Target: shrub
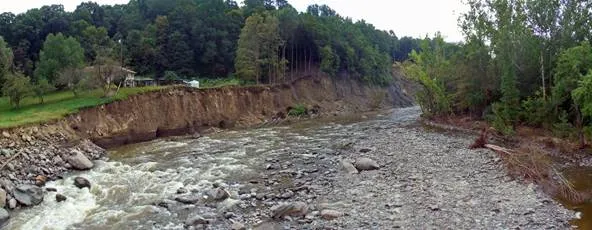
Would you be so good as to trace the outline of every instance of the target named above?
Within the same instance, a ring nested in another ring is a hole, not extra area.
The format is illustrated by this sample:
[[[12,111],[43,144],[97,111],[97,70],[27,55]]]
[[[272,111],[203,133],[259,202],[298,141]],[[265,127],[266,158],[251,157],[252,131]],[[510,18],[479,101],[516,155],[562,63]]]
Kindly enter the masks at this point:
[[[530,97],[522,102],[521,105],[522,109],[519,114],[520,120],[531,126],[541,126],[552,123],[552,116],[548,115],[553,113],[553,107],[546,101],[544,99],[541,95],[540,91],[537,91],[534,97]]]
[[[493,127],[499,132],[505,135],[513,135],[514,133],[513,126],[509,124],[511,124],[508,113],[507,109],[505,109],[503,104],[499,103],[494,103],[492,106],[493,114],[494,115],[490,117],[490,123],[491,121]]]
[[[376,91],[372,93],[371,98],[371,104],[370,106],[375,109],[379,108],[386,97],[386,92],[378,91]]]
[[[289,116],[300,117],[298,116],[303,116],[307,114],[307,110],[305,106],[301,104],[298,104],[290,109],[288,113]]]
[[[33,89],[30,82],[29,78],[20,73],[13,74],[6,74],[6,81],[3,86],[2,91],[5,96],[9,97],[10,103],[16,108],[20,108],[20,103],[22,99],[32,94],[33,93]]]

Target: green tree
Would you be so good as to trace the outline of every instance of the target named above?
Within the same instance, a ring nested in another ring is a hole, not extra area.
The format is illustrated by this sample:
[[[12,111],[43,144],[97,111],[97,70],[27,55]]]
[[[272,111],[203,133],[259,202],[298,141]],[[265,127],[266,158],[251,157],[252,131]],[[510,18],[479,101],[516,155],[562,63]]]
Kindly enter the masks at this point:
[[[67,89],[71,90],[74,95],[74,96],[78,96],[79,92],[80,87],[81,89],[81,84],[83,84],[86,76],[83,70],[84,69],[73,67],[69,67],[60,71],[59,76],[56,82],[58,85],[62,85],[66,87]]]
[[[584,141],[584,116],[582,108],[587,109],[587,97],[583,95],[587,87],[588,80],[586,76],[592,73],[592,48],[589,42],[585,42],[580,45],[566,50],[559,55],[558,59],[554,81],[552,102],[556,109],[557,117],[560,114],[568,114],[570,120],[575,121],[575,125],[578,131],[580,142],[583,147]],[[571,97],[576,96],[576,98]]]
[[[93,67],[91,68],[89,73],[95,86],[102,88],[104,96],[107,97],[115,96],[118,92],[122,82],[124,75],[120,65],[112,58],[108,56],[98,56]],[[119,81],[119,86],[118,84],[115,92],[114,90],[114,86]]]
[[[582,114],[582,120],[587,118],[589,121],[587,125],[589,130],[592,126],[592,121],[590,121],[592,118],[592,71],[588,71],[588,74],[578,83],[578,87],[572,91],[572,97],[574,100],[574,102],[579,109]],[[585,146],[585,139],[583,131],[580,131],[579,136],[581,146]]]
[[[448,115],[452,113],[452,109],[449,95],[446,90],[445,83],[449,78],[450,64],[444,55],[444,42],[439,33],[434,39],[435,43],[433,47],[430,46],[430,40],[427,38],[421,42],[421,52],[412,51],[410,55],[411,61],[405,63],[404,68],[406,75],[412,80],[422,86],[422,90],[416,94],[417,100],[420,105],[425,116],[429,117],[431,116]]]
[[[255,80],[258,84],[265,77],[270,84],[283,78],[283,73],[281,70],[286,63],[279,55],[279,49],[282,43],[279,33],[279,22],[277,18],[269,14],[261,15],[256,13],[248,17],[245,25],[242,30],[238,43],[238,47],[235,65],[238,76],[246,80]]]
[[[50,34],[44,43],[43,48],[40,54],[40,60],[35,71],[35,75],[38,79],[45,78],[51,83],[55,83],[61,70],[69,67],[76,68],[83,66],[84,62],[84,51],[79,42],[71,37],[67,37],[60,33],[56,35]]]
[[[254,14],[246,19],[245,25],[241,31],[240,37],[238,41],[238,46],[235,64],[236,74],[243,80],[260,82],[261,69],[259,61],[261,54],[261,44],[257,30],[258,25],[264,20],[259,14]]]
[[[11,105],[15,108],[20,108],[20,103],[22,99],[32,94],[32,87],[29,78],[20,73],[10,73],[5,76],[6,80],[2,88],[3,95],[8,97]]]
[[[85,57],[88,62],[91,63],[96,59],[96,57],[99,53],[111,48],[115,45],[112,43],[114,43],[108,35],[107,29],[103,27],[96,27],[91,25],[86,28],[82,32],[81,43],[84,50]]]
[[[55,87],[48,82],[47,79],[38,79],[36,83],[33,86],[32,84],[32,89],[35,94],[39,99],[41,104],[45,103],[44,102],[44,97],[46,94],[55,90]]]
[[[339,67],[339,61],[338,57],[333,51],[331,47],[327,45],[321,49],[321,71],[325,72],[331,76],[335,76]]]
[[[10,71],[13,61],[13,53],[12,51],[3,38],[3,37],[0,36],[0,83],[1,83],[5,76]]]

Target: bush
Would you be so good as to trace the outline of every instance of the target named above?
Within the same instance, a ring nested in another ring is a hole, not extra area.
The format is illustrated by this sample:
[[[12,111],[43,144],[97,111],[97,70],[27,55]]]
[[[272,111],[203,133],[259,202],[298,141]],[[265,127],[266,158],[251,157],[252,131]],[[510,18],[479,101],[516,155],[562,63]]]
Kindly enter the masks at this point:
[[[300,104],[298,104],[290,109],[288,113],[289,116],[300,117],[298,116],[303,116],[307,114],[307,109],[304,105]]]
[[[23,98],[29,96],[33,93],[33,89],[30,82],[30,79],[22,74],[18,73],[13,74],[6,74],[6,80],[2,89],[3,94],[8,97],[12,106],[16,108],[20,108],[20,103]]]
[[[520,120],[531,126],[542,126],[552,123],[552,116],[548,115],[553,113],[553,107],[546,101],[542,97],[540,92],[536,92],[534,97],[530,97],[521,103],[522,111],[520,111],[519,116]]]
[[[559,116],[559,122],[554,123],[552,129],[553,135],[562,138],[574,138],[576,133],[576,129],[569,120],[568,118],[568,114],[566,111],[562,111],[562,112]]]
[[[514,133],[514,128],[511,124],[508,114],[508,112],[506,108],[503,107],[506,106],[500,103],[494,103],[492,106],[493,114],[494,115],[490,117],[490,123],[491,121],[493,127],[499,132],[505,135],[513,135]]]
[[[384,100],[387,96],[386,92],[379,91],[375,91],[371,96],[371,105],[370,105],[373,109],[377,109],[380,108],[381,105]]]

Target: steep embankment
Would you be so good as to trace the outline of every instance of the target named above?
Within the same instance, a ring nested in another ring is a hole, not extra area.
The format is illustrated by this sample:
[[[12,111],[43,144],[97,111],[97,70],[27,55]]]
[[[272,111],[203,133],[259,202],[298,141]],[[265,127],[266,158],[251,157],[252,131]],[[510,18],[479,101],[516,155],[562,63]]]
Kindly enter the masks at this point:
[[[321,114],[329,115],[350,113],[375,109],[380,106],[388,107],[407,106],[411,104],[411,98],[397,85],[386,87],[372,87],[352,80],[321,78],[311,78],[296,81],[291,84],[271,86],[236,87],[208,89],[174,88],[132,96],[128,99],[97,107],[87,109],[54,123],[0,130],[0,209],[5,206],[13,209],[16,205],[15,188],[24,183],[34,183],[43,184],[46,179],[55,179],[67,170],[85,168],[91,163],[83,158],[98,159],[106,152],[98,146],[107,147],[148,140],[160,137],[198,132],[209,127],[218,127],[247,126],[284,117],[288,109],[298,104],[302,104]],[[29,199],[36,194],[28,194]]]
[[[290,107],[301,104],[325,114],[330,113],[347,113],[370,110],[382,106],[408,106],[412,100],[396,86],[385,88],[372,87],[350,80],[333,80],[328,78],[301,79],[291,84],[272,86],[234,87],[207,89],[175,88],[131,97],[127,100],[85,110],[68,119],[70,126],[82,136],[103,147],[108,147],[135,142],[149,140],[159,137],[197,132],[205,128],[212,127],[228,128],[235,126],[245,126],[260,123],[270,119],[284,117]]]

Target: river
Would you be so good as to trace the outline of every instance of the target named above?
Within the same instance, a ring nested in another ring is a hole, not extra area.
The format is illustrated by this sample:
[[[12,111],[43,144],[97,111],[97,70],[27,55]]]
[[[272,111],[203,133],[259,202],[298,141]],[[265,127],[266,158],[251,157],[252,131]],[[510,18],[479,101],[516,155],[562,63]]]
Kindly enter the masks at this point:
[[[42,204],[36,207],[15,212],[6,229],[184,229],[186,220],[198,215],[210,224],[194,228],[229,229],[236,223],[267,229],[316,229],[320,227],[330,227],[338,229],[389,229],[393,227],[412,228],[447,226],[463,229],[482,229],[519,226],[525,228],[551,227],[562,228],[568,226],[573,214],[530,186],[507,180],[495,155],[485,150],[466,150],[470,138],[448,137],[442,134],[425,132],[415,122],[421,112],[417,107],[393,110],[386,113],[360,114],[350,117],[303,121],[291,125],[219,132],[199,138],[172,138],[125,146],[109,150],[109,161],[99,161],[91,171],[67,174],[63,180],[48,182],[47,187],[54,188],[68,200],[58,203],[55,199],[56,192],[48,192]],[[268,219],[271,206],[294,201],[304,201],[316,215],[279,221]],[[364,156],[377,160],[382,169],[353,175],[343,172],[340,162],[344,159],[353,159]],[[324,209],[337,210],[345,215],[331,222],[318,216],[318,211]],[[212,201],[207,197],[216,186],[229,192],[230,197],[222,201]],[[91,183],[91,189],[79,189],[72,185],[76,176],[87,178]],[[197,198],[199,202],[177,202],[179,197]]]

